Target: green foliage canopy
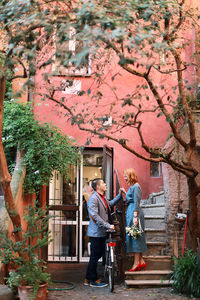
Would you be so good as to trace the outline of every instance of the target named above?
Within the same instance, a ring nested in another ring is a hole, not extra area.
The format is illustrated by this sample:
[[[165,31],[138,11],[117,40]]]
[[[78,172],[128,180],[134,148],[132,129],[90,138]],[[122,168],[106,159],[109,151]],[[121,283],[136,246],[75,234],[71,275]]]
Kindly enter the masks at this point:
[[[75,165],[79,159],[78,149],[75,141],[64,135],[59,130],[59,129],[46,123],[41,125],[35,118],[30,105],[24,105],[11,101],[6,101],[4,105],[3,137],[3,143],[5,148],[5,152],[9,168],[11,173],[13,172],[15,166],[16,152],[18,146],[20,151],[24,151],[24,162],[26,165],[26,176],[24,184],[25,192],[32,193],[39,190],[42,185],[47,185],[52,174],[53,170],[57,170],[66,176],[68,176],[69,165]]]

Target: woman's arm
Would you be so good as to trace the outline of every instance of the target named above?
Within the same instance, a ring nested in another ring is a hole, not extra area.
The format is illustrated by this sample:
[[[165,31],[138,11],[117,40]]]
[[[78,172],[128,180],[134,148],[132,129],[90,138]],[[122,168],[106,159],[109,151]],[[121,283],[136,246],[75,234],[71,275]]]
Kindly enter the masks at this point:
[[[108,199],[107,201],[111,207],[115,206],[121,199],[122,201],[122,195],[120,194],[118,194],[114,199],[109,201]]]
[[[141,189],[139,185],[137,183],[134,187],[133,191],[134,207],[134,216],[136,213],[136,217],[137,215],[140,207],[141,195]]]
[[[141,195],[141,189],[139,185],[137,183],[134,187],[133,191],[134,207],[133,219],[133,223],[136,227],[138,223],[138,212],[140,207]]]

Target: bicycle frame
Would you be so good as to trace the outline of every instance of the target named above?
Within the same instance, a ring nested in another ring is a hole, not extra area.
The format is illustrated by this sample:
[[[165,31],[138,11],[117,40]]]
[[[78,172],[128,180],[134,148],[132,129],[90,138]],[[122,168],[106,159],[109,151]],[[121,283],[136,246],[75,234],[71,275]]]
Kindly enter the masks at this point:
[[[116,231],[108,231],[109,236],[107,240],[106,241],[106,258],[105,271],[105,275],[108,274],[109,284],[109,288],[110,292],[112,292],[114,288],[114,275],[115,259],[115,255],[114,250],[116,246],[116,244],[115,240],[112,239],[112,233]]]

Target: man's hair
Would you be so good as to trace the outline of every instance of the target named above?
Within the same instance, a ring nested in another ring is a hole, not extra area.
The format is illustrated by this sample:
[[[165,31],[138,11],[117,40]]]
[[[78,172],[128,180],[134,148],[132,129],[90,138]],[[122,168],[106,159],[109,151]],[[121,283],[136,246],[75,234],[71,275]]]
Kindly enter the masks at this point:
[[[100,182],[102,179],[101,178],[97,178],[93,180],[92,181],[92,185],[91,183],[92,188],[96,191],[97,186]]]

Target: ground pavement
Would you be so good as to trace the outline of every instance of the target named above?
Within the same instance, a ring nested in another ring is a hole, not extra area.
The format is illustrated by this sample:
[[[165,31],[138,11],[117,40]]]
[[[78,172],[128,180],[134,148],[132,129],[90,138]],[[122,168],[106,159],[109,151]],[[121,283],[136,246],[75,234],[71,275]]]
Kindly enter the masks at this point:
[[[75,284],[75,288],[73,290],[63,291],[49,291],[48,296],[48,300],[112,300],[150,300],[163,300],[167,299],[172,300],[181,300],[192,299],[186,297],[173,294],[172,289],[170,288],[147,288],[143,289],[139,288],[135,289],[126,289],[123,284],[116,283],[114,293],[109,293],[108,288],[94,288],[87,286],[83,286],[83,281],[85,276],[86,264],[49,264],[48,268],[52,275],[52,280],[64,280],[73,282]],[[60,284],[53,287],[64,287],[64,284]]]

